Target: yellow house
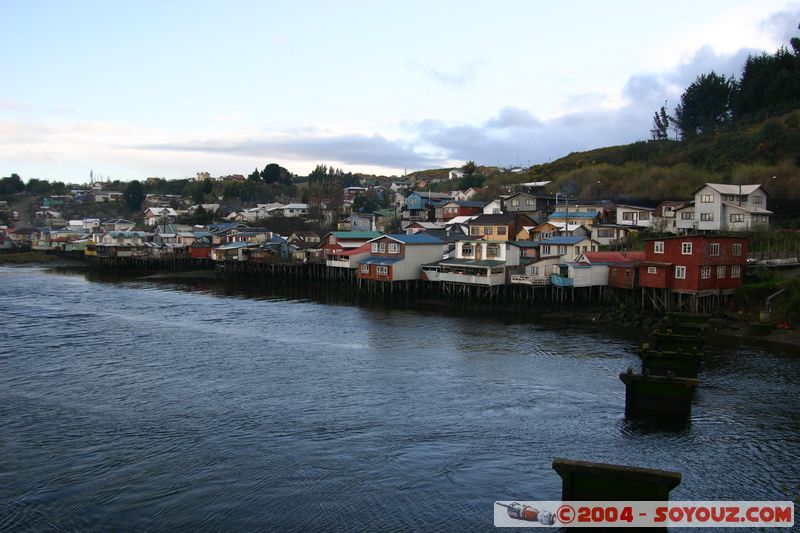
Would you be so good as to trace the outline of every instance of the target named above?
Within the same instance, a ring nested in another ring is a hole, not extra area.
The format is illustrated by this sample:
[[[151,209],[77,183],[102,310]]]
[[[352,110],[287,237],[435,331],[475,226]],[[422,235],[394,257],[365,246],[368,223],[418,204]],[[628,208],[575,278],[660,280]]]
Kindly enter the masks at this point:
[[[481,238],[492,241],[501,241],[516,240],[519,233],[526,226],[534,226],[535,224],[533,220],[525,214],[517,213],[497,214],[486,214],[480,215],[468,222],[469,232],[470,237],[477,238]]]

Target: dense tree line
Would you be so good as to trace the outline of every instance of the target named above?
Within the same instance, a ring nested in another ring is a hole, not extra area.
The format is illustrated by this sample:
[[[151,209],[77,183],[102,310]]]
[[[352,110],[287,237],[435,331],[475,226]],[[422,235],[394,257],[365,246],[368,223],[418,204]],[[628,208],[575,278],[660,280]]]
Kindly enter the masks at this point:
[[[800,108],[800,37],[790,39],[791,50],[783,47],[773,54],[764,53],[756,56],[749,56],[744,65],[740,79],[717,74],[713,71],[699,76],[683,93],[672,117],[668,116],[664,107],[655,114],[651,132],[653,140],[665,140],[670,123],[674,123],[684,140],[716,132],[735,121],[762,120],[770,116]]]
[[[19,193],[25,193],[37,196],[56,195],[64,195],[69,191],[69,187],[62,182],[50,182],[46,180],[40,180],[32,177],[26,184],[18,174],[14,173],[11,176],[0,179],[0,196],[6,196]]]

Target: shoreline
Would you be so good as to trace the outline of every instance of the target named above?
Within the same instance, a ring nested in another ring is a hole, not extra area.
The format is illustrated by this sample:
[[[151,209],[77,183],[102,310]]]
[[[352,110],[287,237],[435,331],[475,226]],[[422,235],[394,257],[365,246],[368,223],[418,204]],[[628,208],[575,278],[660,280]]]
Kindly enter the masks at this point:
[[[549,305],[530,310],[531,317],[535,316],[537,322],[565,325],[586,329],[605,330],[643,341],[664,317],[660,315],[637,312],[622,307],[604,307],[598,304],[589,307],[578,305],[559,308]],[[767,335],[755,335],[750,332],[750,325],[758,321],[756,316],[721,313],[710,318],[707,339],[710,343],[720,346],[743,344],[756,347],[768,347],[772,351],[794,354],[800,353],[800,331],[772,328]],[[226,286],[226,282],[219,279],[214,270],[191,270],[187,271],[143,273],[126,276],[110,276],[110,279],[132,279],[155,282],[199,283],[210,283],[218,287]],[[53,260],[6,263],[0,254],[0,267],[17,268],[34,268],[66,273],[86,273],[90,271],[88,264],[79,260],[47,255]],[[291,294],[295,291],[281,291],[286,285],[260,285],[247,284],[248,289],[280,290],[276,292],[288,292],[284,297],[308,299],[322,303],[333,303],[352,305],[365,305],[358,297],[346,296],[340,287],[329,286],[331,296],[343,296],[334,302],[315,294]],[[459,307],[459,312],[487,314],[500,318],[503,313],[509,314],[509,319],[515,322],[529,313],[507,304],[493,304],[487,305],[477,302],[473,305]],[[388,307],[424,311],[434,311],[452,315],[453,303],[445,300],[428,299],[392,305]],[[298,287],[300,293],[309,287]],[[235,280],[233,284],[238,284],[241,280]],[[378,303],[378,307],[387,305]]]

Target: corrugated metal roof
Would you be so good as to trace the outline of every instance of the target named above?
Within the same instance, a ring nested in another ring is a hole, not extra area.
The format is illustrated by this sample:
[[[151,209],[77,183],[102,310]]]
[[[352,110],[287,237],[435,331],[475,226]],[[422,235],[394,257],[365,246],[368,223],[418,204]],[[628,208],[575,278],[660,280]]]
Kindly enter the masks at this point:
[[[550,238],[540,241],[540,245],[573,245],[584,240],[590,240],[589,236],[575,236],[571,237],[565,236],[558,237],[554,237]]]
[[[370,256],[358,262],[358,264],[364,264],[387,265],[391,265],[401,261],[401,258],[390,258],[386,257]]]
[[[361,232],[339,231],[330,232],[338,239],[372,239],[380,236],[383,234],[380,232]]]
[[[247,242],[234,242],[230,243],[216,247],[215,249],[222,250],[228,250],[241,248],[250,246],[254,246],[253,243]]]
[[[556,211],[550,215],[549,219],[556,218],[566,218],[564,217],[573,218],[586,218],[588,219],[597,217],[598,215],[597,211],[583,212],[572,212]]]
[[[393,234],[387,235],[387,237],[405,244],[444,244],[441,239],[420,233],[418,234],[409,235],[403,234]]]

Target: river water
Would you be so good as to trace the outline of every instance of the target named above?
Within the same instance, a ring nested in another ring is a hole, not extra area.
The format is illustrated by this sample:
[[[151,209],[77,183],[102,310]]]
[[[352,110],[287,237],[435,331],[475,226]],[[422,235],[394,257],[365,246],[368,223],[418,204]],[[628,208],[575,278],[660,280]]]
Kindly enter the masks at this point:
[[[745,347],[710,349],[688,427],[662,428],[624,421],[624,388],[617,374],[638,363],[635,339],[609,335],[590,328],[500,317],[326,304],[215,287],[150,281],[97,282],[78,274],[63,275],[30,268],[0,269],[0,528],[75,530],[269,529],[274,530],[485,530],[491,528],[494,500],[559,499],[561,480],[550,467],[554,457],[618,463],[680,471],[684,480],[672,493],[672,499],[785,500],[800,494],[800,358]]]

